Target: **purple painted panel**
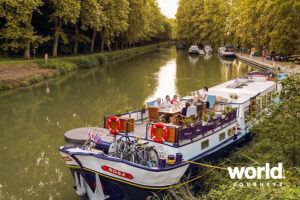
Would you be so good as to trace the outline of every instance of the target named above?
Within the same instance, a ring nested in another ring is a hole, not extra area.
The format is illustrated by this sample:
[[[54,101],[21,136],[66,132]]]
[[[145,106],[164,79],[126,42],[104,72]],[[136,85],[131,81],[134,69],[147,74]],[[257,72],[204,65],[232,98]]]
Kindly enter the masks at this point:
[[[210,119],[207,125],[206,126],[202,126],[202,124],[198,124],[193,126],[188,126],[183,128],[179,130],[178,139],[181,140],[193,139],[194,138],[201,134],[204,136],[204,134],[210,131],[212,131],[218,127],[223,126],[223,125],[228,123],[235,119],[236,119],[236,114],[237,110],[236,109],[227,114],[227,115],[225,119],[222,119],[221,116],[220,116],[215,119]]]

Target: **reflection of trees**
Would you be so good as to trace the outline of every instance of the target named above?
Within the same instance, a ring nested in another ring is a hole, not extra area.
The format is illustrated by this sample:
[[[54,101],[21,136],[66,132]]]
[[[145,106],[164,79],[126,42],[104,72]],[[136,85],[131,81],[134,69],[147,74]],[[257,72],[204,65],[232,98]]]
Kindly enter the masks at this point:
[[[180,95],[186,95],[189,91],[193,91],[201,88],[205,86],[210,87],[221,83],[231,79],[233,77],[238,76],[250,70],[249,66],[242,65],[236,69],[234,63],[233,63],[232,67],[223,66],[222,62],[218,59],[217,55],[212,55],[212,59],[206,60],[202,57],[199,57],[199,60],[196,65],[191,64],[189,61],[187,52],[177,55],[176,61],[177,65],[177,90]]]

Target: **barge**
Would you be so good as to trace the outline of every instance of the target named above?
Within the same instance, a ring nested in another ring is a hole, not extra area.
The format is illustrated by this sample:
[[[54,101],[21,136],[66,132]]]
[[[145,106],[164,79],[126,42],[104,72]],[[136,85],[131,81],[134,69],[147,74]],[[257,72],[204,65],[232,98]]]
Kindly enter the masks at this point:
[[[236,54],[234,49],[232,45],[226,45],[228,46],[220,47],[218,51],[220,57],[221,56],[223,58],[236,58]]]
[[[196,96],[186,96],[181,99],[181,104],[176,106],[158,108],[153,106],[155,101],[147,102],[148,108],[121,114],[117,116],[113,115],[104,116],[104,127],[86,127],[71,130],[65,133],[66,145],[59,147],[59,151],[66,165],[70,170],[76,183],[76,193],[80,196],[85,196],[91,199],[143,199],[152,196],[152,192],[160,192],[179,184],[190,166],[190,162],[196,162],[224,151],[228,148],[236,145],[251,135],[248,122],[251,113],[262,109],[273,99],[272,92],[277,90],[279,84],[272,73],[258,72],[245,74],[240,77],[210,88],[208,94],[209,107],[198,101]],[[186,116],[181,115],[181,109],[187,101],[193,105],[187,108]],[[166,121],[162,116],[168,116]]]

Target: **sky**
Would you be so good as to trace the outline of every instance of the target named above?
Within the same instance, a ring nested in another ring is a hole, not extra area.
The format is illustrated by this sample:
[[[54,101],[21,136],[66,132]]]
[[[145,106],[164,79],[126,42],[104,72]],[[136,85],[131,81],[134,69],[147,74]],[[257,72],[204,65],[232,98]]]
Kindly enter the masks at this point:
[[[157,0],[162,12],[166,17],[171,18],[175,18],[175,15],[177,11],[178,5],[178,1],[180,0]]]

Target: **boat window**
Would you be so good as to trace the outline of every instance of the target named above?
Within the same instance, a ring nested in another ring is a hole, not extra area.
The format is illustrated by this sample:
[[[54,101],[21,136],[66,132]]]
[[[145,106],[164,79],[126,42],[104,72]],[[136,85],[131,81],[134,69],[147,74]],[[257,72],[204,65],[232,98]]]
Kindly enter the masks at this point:
[[[234,133],[233,129],[230,128],[228,131],[228,136],[232,136]]]
[[[266,100],[268,105],[270,103],[272,99],[271,94],[271,92],[269,92],[266,96]]]
[[[225,139],[225,132],[223,132],[219,134],[219,141],[221,141]]]
[[[235,125],[232,129],[233,134],[237,133],[236,132],[236,127]]]
[[[201,142],[201,150],[205,149],[209,147],[209,140],[208,139],[206,140]]]
[[[262,96],[262,107],[263,109],[266,105],[266,96]]]
[[[248,106],[244,108],[244,116],[246,120],[249,120],[250,116],[250,113],[249,106]]]
[[[259,110],[260,112],[261,108],[262,104],[261,106],[262,98],[261,96],[260,98],[259,98],[255,101],[257,101],[257,108],[256,106],[258,112]]]
[[[255,111],[256,111],[256,106],[257,108],[256,104],[256,100],[254,99],[253,98],[250,102],[250,108],[249,112],[250,114]]]

